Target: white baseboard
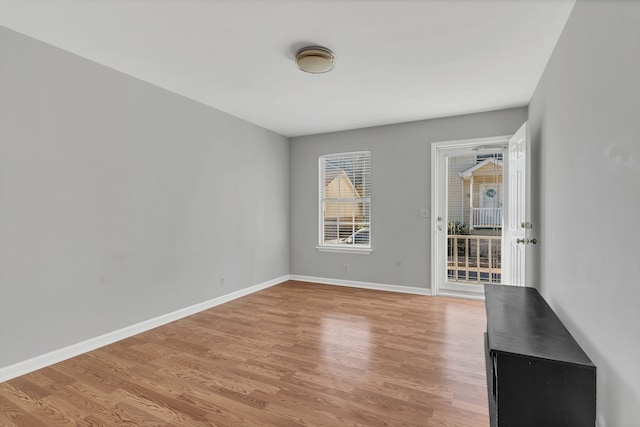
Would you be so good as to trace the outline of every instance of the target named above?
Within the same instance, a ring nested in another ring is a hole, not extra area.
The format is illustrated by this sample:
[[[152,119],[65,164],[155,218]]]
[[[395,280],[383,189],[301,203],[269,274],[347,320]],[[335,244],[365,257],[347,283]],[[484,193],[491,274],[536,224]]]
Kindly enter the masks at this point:
[[[426,288],[420,288],[414,287],[385,284],[366,282],[345,280],[326,278],[296,275],[290,275],[288,279],[292,280],[332,285],[351,287],[395,292],[431,296],[431,290]]]
[[[459,298],[474,300],[484,301],[485,299],[484,294],[476,293],[465,292],[455,291],[439,291],[438,296],[446,297]]]
[[[289,275],[280,277],[200,303],[166,314],[81,342],[20,362],[0,368],[0,383],[90,351],[180,319],[233,300],[289,280]]]

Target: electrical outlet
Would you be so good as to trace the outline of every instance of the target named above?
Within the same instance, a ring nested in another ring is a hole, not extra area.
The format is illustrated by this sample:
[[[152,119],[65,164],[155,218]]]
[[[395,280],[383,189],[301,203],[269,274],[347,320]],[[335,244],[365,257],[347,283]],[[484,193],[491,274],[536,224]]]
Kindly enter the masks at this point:
[[[344,264],[344,268],[343,266],[345,272],[348,272],[349,270],[349,266],[348,264]]]
[[[226,277],[222,276],[220,278],[220,285],[223,286],[225,285],[225,278]]]

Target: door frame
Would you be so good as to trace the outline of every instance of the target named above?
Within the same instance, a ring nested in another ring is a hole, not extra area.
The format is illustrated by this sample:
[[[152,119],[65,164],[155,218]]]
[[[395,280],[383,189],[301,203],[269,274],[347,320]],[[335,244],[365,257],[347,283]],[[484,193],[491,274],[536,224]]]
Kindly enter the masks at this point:
[[[487,147],[503,148],[507,147],[512,135],[504,135],[500,136],[435,142],[431,142],[431,266],[431,295],[456,296],[484,300],[484,288],[479,286],[477,291],[471,291],[465,288],[440,290],[440,282],[446,278],[446,270],[438,267],[446,261],[446,242],[443,249],[439,236],[442,231],[446,232],[447,204],[438,190],[439,186],[443,185],[447,180],[446,165],[443,171],[440,162],[441,153],[447,152],[454,154],[458,151],[462,153],[474,148]],[[505,197],[504,186],[503,188],[503,197]]]

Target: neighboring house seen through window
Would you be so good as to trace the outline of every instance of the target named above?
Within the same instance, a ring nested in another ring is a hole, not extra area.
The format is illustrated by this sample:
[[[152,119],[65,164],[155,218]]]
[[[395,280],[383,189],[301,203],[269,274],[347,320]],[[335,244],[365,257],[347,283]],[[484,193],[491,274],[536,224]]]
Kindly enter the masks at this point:
[[[350,249],[371,249],[371,240],[370,229],[371,205],[371,159],[370,152],[343,153],[327,155],[319,157],[320,189],[320,223],[319,248]]]

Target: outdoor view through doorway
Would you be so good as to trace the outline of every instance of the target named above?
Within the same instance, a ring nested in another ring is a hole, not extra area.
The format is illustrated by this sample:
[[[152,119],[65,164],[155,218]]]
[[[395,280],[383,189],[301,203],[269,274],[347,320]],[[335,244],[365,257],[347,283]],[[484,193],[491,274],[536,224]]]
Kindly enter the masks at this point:
[[[452,155],[446,158],[447,184],[447,281],[468,284],[501,283],[502,261],[503,152],[472,147],[467,154]]]

